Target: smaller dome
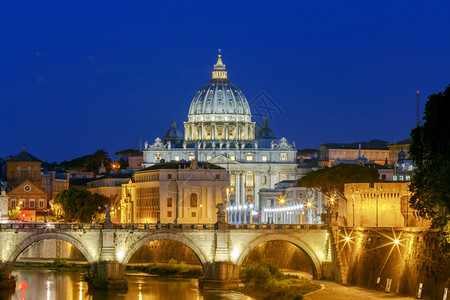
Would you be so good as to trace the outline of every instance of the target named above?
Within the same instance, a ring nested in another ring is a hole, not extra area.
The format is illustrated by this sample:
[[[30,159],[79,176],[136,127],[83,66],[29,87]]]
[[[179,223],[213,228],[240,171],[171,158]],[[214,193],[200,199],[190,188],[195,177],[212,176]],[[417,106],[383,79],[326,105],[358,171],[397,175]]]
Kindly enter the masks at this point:
[[[171,126],[169,130],[166,133],[164,138],[164,142],[166,143],[170,141],[173,144],[175,144],[183,141],[183,135],[179,129],[177,129],[175,120],[173,121]]]
[[[406,158],[406,154],[403,150],[399,152],[398,155],[398,160],[401,161],[405,160]]]
[[[272,139],[272,140],[276,139],[276,136],[274,131],[270,124],[269,120],[267,116],[263,116],[262,119],[262,123],[261,125],[257,125],[256,132],[256,139]]]

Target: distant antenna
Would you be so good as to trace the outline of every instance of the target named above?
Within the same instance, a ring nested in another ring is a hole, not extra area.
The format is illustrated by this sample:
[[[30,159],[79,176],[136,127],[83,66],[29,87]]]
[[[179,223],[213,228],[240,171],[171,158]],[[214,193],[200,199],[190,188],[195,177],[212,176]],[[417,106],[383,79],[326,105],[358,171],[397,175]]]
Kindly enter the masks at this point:
[[[418,90],[416,93],[416,125],[419,126],[420,126],[420,94]]]
[[[140,137],[139,140],[139,152],[142,152],[142,137]]]

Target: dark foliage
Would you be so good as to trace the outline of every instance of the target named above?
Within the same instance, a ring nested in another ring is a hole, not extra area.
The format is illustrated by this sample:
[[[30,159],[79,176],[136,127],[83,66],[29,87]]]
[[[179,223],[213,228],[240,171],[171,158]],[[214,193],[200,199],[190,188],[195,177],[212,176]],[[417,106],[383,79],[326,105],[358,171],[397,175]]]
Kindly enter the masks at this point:
[[[440,234],[440,243],[442,248],[449,258],[450,254],[450,117],[450,86],[442,93],[434,94],[428,97],[428,100],[425,106],[424,119],[424,124],[413,129],[411,133],[412,141],[409,151],[412,159],[416,165],[417,169],[411,183],[410,188],[412,195],[410,202],[412,207],[416,209],[421,217],[432,219],[432,227],[436,229]]]

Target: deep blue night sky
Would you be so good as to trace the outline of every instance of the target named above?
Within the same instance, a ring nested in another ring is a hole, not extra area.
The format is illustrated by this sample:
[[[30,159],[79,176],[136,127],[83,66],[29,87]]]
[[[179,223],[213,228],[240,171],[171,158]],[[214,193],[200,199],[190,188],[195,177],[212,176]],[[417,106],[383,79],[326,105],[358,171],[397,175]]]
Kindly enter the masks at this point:
[[[0,94],[2,134],[0,157],[17,154],[25,143],[29,152],[42,160],[53,161],[67,160],[103,149],[111,153],[128,148],[139,148],[139,137],[150,142],[157,136],[162,137],[174,119],[182,129],[194,93],[208,82],[217,56],[217,49],[221,47],[230,80],[239,87],[250,101],[261,91],[265,91],[283,111],[282,116],[273,116],[272,124],[278,137],[284,136],[300,148],[318,148],[322,143],[366,141],[375,138],[391,141],[407,138],[416,118],[415,90],[421,91],[421,111],[428,95],[444,90],[450,82],[450,1],[254,1],[187,2],[161,1],[59,1],[11,1],[0,6],[0,52],[2,60],[0,68]]]

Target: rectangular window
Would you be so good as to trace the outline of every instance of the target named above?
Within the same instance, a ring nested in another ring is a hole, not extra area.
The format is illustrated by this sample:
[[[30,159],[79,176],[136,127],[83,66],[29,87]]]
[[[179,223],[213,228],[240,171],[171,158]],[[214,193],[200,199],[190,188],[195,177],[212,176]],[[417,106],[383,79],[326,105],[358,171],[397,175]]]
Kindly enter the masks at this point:
[[[206,159],[207,160],[211,160],[212,156],[210,155],[208,155]]]
[[[42,200],[39,200],[39,208],[44,208],[44,200],[40,199]]]
[[[167,179],[172,179],[172,174],[167,174]]]
[[[10,207],[11,207],[15,208],[17,205],[16,201],[17,200],[14,199],[10,200]]]
[[[285,152],[281,153],[280,154],[280,160],[282,161],[286,161],[287,159],[287,153],[283,153]]]
[[[299,198],[303,198],[303,193],[301,191],[299,194]]]
[[[236,159],[235,155],[230,155],[230,159],[235,161]]]
[[[180,160],[180,156],[177,155],[174,157],[175,161],[179,161]]]
[[[30,200],[29,201],[29,207],[33,209],[35,208],[35,201],[36,200],[32,199]]]
[[[253,156],[251,155],[247,155],[246,158],[247,161],[252,161],[253,160]]]
[[[155,156],[155,160],[160,161],[161,159],[161,153],[156,153]]]
[[[191,217],[195,218],[196,216],[196,212],[192,212],[191,215]]]
[[[172,198],[167,198],[167,207],[172,207]]]
[[[189,161],[191,161],[195,159],[195,157],[194,153],[190,153],[188,157]]]
[[[167,217],[170,217],[168,218],[172,217],[172,211],[168,211],[167,213]]]
[[[215,179],[220,179],[220,174],[216,174],[215,177]]]
[[[262,161],[265,162],[267,161],[267,155],[262,155]]]

